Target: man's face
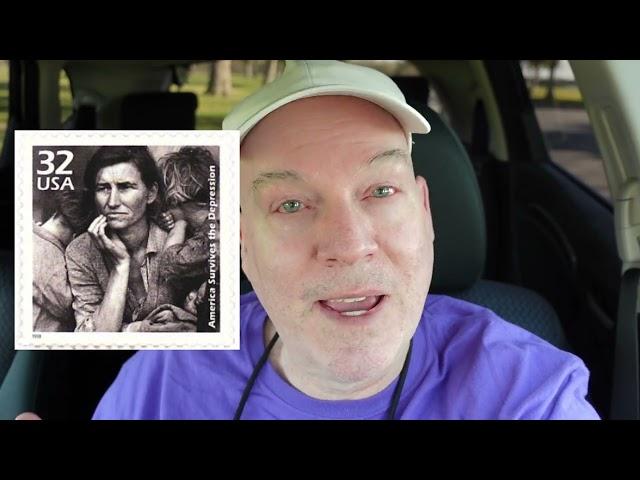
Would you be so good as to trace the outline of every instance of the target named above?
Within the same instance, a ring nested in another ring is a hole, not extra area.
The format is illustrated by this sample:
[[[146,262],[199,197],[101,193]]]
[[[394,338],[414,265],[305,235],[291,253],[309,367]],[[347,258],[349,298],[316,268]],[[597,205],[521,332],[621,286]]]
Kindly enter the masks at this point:
[[[277,110],[261,121],[246,138],[241,148],[241,232],[243,268],[282,339],[284,347],[309,369],[342,382],[355,382],[373,378],[398,359],[417,327],[431,280],[433,261],[433,233],[426,183],[421,177],[415,178],[404,131],[392,116],[372,103],[351,97],[324,96],[296,101]]]
[[[147,206],[155,200],[157,193],[157,187],[150,189],[143,182],[138,168],[133,163],[120,163],[105,167],[99,170],[96,176],[95,200],[98,211],[106,216],[108,226],[114,230],[123,230],[135,224],[145,216]]]

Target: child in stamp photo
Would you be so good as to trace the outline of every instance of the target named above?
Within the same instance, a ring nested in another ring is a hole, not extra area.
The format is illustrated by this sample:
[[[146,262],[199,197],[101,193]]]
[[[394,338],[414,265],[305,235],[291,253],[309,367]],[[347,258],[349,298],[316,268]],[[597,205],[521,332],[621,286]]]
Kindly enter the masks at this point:
[[[65,249],[76,235],[86,230],[87,215],[82,202],[82,193],[76,190],[61,190],[55,192],[44,206],[43,213],[44,222],[33,224],[33,256],[34,260],[33,273],[33,332],[74,332],[75,324],[72,306],[72,293],[68,278],[65,257]]]
[[[148,298],[141,310],[137,314],[137,318],[151,322],[170,321],[180,320],[184,322],[191,317],[194,323],[199,315],[204,315],[206,288],[212,264],[218,265],[219,245],[218,237],[213,240],[209,239],[211,222],[217,223],[217,219],[209,219],[211,197],[217,204],[215,184],[213,190],[210,185],[210,173],[212,165],[216,170],[219,162],[206,147],[183,147],[179,150],[165,155],[160,161],[163,179],[166,186],[166,203],[169,209],[160,216],[160,224],[169,231],[163,252],[160,256],[160,267],[158,297]],[[211,243],[215,246],[213,254],[216,258],[211,262]],[[129,328],[137,328],[132,324]]]

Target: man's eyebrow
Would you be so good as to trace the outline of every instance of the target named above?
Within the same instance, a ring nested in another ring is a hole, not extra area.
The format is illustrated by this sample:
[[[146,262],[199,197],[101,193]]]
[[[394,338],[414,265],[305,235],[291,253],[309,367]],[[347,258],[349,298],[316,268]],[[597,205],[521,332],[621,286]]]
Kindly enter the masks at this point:
[[[302,181],[302,178],[297,172],[288,170],[276,170],[278,171],[261,172],[256,179],[253,180],[252,184],[253,192],[257,191],[262,188],[266,185],[275,181],[283,180],[287,180]]]
[[[277,181],[288,180],[299,181],[303,181],[303,179],[297,172],[289,170],[275,170],[277,171],[262,172],[253,180],[252,185],[253,191],[256,192],[268,184]],[[404,149],[391,149],[375,155],[367,162],[367,166],[373,164],[375,161],[390,158],[398,158],[405,161],[410,161],[410,156]]]
[[[368,161],[368,165],[371,165],[378,160],[390,158],[399,158],[406,161],[410,162],[411,160],[410,156],[409,156],[408,152],[403,149],[391,149],[375,155]]]

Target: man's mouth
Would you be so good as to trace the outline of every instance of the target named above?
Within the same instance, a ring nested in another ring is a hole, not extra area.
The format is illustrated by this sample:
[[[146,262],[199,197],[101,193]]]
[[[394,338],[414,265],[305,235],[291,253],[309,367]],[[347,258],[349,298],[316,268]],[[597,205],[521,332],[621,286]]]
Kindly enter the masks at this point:
[[[345,317],[356,317],[364,315],[375,309],[380,303],[385,296],[383,295],[372,295],[366,296],[348,296],[341,298],[336,298],[328,300],[320,300],[319,302],[324,308],[337,313]]]

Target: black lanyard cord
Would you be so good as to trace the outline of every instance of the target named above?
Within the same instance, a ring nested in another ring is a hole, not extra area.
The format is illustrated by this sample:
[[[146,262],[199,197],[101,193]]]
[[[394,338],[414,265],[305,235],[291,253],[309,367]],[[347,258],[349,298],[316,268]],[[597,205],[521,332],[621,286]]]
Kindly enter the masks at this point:
[[[396,420],[396,412],[400,399],[406,378],[408,371],[411,356],[412,348],[412,340],[411,338],[409,346],[402,369],[399,375],[398,381],[395,388],[390,406],[388,415],[387,420]]]
[[[253,387],[259,373],[266,362],[273,348],[280,335],[276,332],[256,365],[245,387],[240,401],[238,405],[233,419],[239,421],[250,393]]]
[[[234,420],[240,420],[242,414],[251,391],[256,381],[257,377],[265,364],[280,335],[276,332],[263,353],[256,365],[245,387],[234,415]],[[412,346],[412,341],[411,339],[408,351],[393,394],[387,417],[388,420],[394,420],[407,374],[411,356]]]

